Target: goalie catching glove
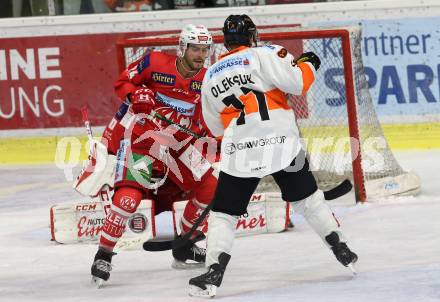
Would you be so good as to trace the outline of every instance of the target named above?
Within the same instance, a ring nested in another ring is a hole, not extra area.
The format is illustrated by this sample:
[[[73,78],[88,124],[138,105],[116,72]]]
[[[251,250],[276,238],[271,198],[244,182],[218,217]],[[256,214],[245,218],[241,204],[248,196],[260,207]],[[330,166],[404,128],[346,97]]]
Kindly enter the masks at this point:
[[[295,61],[296,65],[304,62],[309,62],[314,66],[315,70],[318,70],[321,64],[321,61],[317,55],[313,52],[308,52],[301,54]]]

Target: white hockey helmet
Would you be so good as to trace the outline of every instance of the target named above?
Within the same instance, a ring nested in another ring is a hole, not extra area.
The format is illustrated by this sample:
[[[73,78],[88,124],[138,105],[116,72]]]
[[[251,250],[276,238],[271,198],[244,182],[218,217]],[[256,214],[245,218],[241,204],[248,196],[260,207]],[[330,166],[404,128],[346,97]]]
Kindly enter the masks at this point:
[[[213,40],[211,35],[207,28],[203,25],[199,25],[187,24],[182,30],[180,34],[179,41],[179,47],[177,53],[178,57],[183,57],[189,43],[193,44],[206,45],[212,45]]]

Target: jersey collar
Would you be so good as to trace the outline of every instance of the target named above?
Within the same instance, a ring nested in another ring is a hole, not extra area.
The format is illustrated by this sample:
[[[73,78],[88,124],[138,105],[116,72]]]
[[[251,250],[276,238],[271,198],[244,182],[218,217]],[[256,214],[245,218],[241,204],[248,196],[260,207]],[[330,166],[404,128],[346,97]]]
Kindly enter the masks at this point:
[[[238,52],[249,48],[248,46],[239,46],[239,47],[234,49],[229,52],[226,53],[219,56],[219,59],[222,59],[227,56]]]

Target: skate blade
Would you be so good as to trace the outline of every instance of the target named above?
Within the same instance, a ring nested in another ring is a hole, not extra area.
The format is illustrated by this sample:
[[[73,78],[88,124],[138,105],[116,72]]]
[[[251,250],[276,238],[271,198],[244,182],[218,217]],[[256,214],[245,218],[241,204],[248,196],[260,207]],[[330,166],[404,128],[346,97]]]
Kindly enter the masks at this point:
[[[204,290],[194,285],[189,285],[188,292],[189,296],[196,297],[207,298],[211,298],[215,297],[217,287],[214,285],[208,284],[210,285],[206,285],[206,289]]]
[[[351,271],[353,275],[353,276],[357,276],[357,272],[354,266],[354,263],[351,263],[346,266],[351,270]]]
[[[96,287],[97,289],[102,288],[102,285],[103,287],[105,281],[103,279],[93,276],[91,282],[92,286]]]
[[[192,263],[188,263],[176,260],[174,260],[171,266],[173,269],[182,270],[186,270],[203,268],[205,267],[205,263],[195,263],[197,262]]]

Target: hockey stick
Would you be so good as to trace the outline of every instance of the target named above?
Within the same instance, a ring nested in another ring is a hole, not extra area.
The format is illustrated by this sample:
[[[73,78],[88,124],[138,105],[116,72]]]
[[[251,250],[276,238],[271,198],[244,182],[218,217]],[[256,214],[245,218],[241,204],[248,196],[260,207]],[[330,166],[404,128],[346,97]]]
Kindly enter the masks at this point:
[[[215,202],[211,201],[204,210],[189,231],[182,236],[176,239],[160,241],[147,241],[143,243],[143,248],[144,250],[153,252],[158,251],[162,251],[179,248],[185,245],[190,239],[193,234],[203,221],[210,211]]]
[[[171,240],[157,241],[148,241],[144,242],[143,247],[144,250],[153,252],[158,251],[162,251],[179,248],[185,245],[188,241],[195,231],[203,221],[213,206],[215,202],[211,201],[195,222],[190,231],[185,234],[181,237],[176,239]],[[349,192],[352,188],[351,182],[347,179],[346,179],[334,188],[330,190],[324,192],[324,196],[325,200],[332,200],[342,196]]]
[[[89,153],[91,157],[93,155],[94,147],[91,125],[90,126],[90,121],[88,115],[88,111],[87,106],[82,106],[84,107],[81,107],[82,118],[85,126],[88,139],[89,143]]]
[[[203,137],[201,136],[179,124],[165,117],[153,110],[152,110],[150,114],[147,115],[152,118],[156,118],[165,122],[169,124],[170,125],[176,126],[179,130],[197,139]]]
[[[334,188],[331,189],[323,192],[325,200],[333,200],[342,196],[350,192],[353,187],[352,183],[347,179],[344,180],[344,181]]]

